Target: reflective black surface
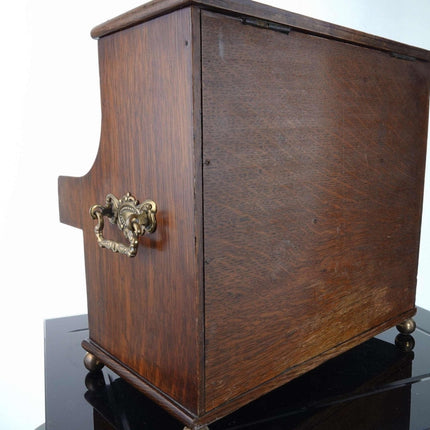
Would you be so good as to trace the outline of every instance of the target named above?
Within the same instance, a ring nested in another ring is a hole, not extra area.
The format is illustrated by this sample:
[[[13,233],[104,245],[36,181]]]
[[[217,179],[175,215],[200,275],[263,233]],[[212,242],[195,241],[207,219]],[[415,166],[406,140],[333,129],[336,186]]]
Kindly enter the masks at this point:
[[[415,349],[406,353],[393,344],[398,332],[395,328],[391,329],[315,369],[210,426],[210,430],[237,429],[255,430],[314,429],[381,430],[430,429],[430,312],[420,309],[416,317],[417,329],[414,333]],[[86,315],[45,321],[45,336],[46,430],[183,430],[182,425],[108,369],[95,374],[88,374],[82,363],[84,352],[80,345],[81,340],[88,336]]]

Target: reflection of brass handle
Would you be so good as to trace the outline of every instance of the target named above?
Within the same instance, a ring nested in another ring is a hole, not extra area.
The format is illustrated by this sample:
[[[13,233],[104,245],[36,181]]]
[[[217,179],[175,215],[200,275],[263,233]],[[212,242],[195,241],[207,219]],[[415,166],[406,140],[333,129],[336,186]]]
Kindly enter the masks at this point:
[[[151,233],[155,231],[156,227],[156,220],[155,215],[157,211],[157,207],[155,202],[151,200],[146,200],[140,204],[129,192],[119,200],[112,194],[106,195],[106,202],[104,206],[99,205],[95,205],[90,208],[90,214],[93,219],[97,219],[97,224],[94,229],[97,240],[99,246],[132,257],[136,255],[140,237],[146,232]],[[104,221],[104,216],[107,216],[112,224],[117,224],[118,227],[129,241],[129,246],[124,245],[111,240],[105,239],[103,235]]]

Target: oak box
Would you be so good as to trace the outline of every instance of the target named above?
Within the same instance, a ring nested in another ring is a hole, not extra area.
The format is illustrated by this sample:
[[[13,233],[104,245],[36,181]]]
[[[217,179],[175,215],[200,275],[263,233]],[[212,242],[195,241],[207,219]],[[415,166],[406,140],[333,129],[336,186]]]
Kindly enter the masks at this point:
[[[95,28],[92,34],[98,40],[101,90],[102,122],[99,153],[90,172],[82,178],[59,178],[60,221],[82,229],[84,234],[90,336],[82,345],[89,353],[87,364],[105,363],[191,428],[198,429],[414,314],[427,132],[430,76],[429,52],[244,0],[156,0]]]

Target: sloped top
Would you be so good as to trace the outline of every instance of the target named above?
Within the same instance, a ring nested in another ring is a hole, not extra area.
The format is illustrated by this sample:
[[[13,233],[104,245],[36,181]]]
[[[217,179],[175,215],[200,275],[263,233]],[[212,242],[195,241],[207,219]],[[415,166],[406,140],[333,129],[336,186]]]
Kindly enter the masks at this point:
[[[343,41],[395,54],[425,61],[430,61],[430,51],[397,42],[315,19],[249,0],[153,0],[106,22],[94,28],[91,33],[92,37],[97,39],[107,35],[138,24],[156,17],[184,7],[193,5],[205,9],[243,17],[250,17],[267,20],[271,22],[288,26],[296,30],[324,37]]]

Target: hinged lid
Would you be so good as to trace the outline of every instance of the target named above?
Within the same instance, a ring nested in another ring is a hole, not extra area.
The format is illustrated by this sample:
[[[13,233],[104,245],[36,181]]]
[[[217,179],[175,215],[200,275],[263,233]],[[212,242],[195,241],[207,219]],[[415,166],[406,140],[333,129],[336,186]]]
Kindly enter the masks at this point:
[[[138,24],[181,8],[194,5],[201,8],[220,12],[244,18],[249,17],[270,22],[270,25],[280,25],[290,27],[294,30],[329,38],[388,52],[394,54],[400,58],[405,56],[424,61],[430,61],[430,52],[426,50],[354,30],[315,19],[249,0],[153,0],[106,22],[94,28],[91,33],[92,37],[96,39],[121,30]]]

